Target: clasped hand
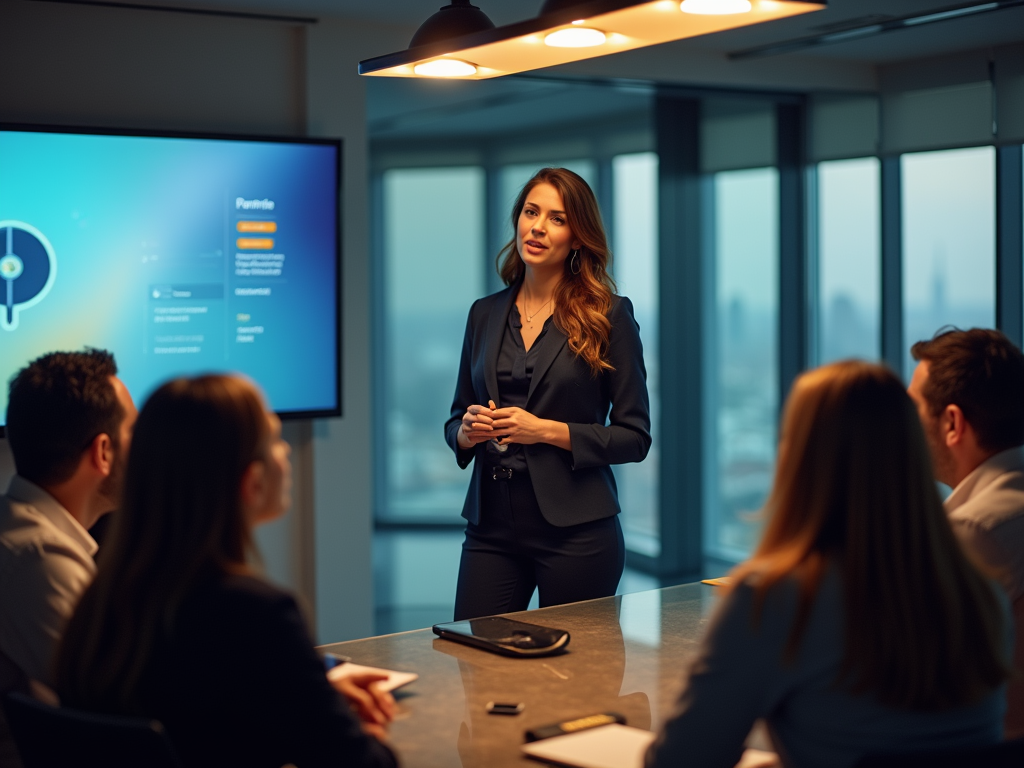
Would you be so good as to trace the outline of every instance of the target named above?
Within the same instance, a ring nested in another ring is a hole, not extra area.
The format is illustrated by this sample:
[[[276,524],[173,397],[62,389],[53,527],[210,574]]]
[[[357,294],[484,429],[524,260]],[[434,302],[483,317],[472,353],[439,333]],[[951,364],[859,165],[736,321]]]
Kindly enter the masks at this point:
[[[458,441],[466,448],[492,439],[500,445],[515,443],[522,444],[533,444],[547,441],[546,430],[549,422],[517,407],[495,408],[492,400],[487,406],[479,405],[470,405],[463,417]]]

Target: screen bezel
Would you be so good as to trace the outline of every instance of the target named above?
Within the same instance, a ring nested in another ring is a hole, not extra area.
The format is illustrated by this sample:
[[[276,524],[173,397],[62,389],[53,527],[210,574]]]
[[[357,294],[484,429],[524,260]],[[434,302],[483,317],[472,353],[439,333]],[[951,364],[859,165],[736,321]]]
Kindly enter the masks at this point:
[[[336,406],[332,409],[275,411],[281,420],[306,420],[320,418],[335,418],[343,416],[342,399],[342,288],[342,203],[343,197],[342,170],[343,138],[302,137],[273,135],[121,128],[17,123],[0,121],[0,131],[63,134],[183,139],[332,146],[336,149],[335,184],[337,205],[334,230],[336,280],[335,285],[335,388]],[[6,425],[0,425],[0,438],[6,437]],[[10,382],[0,382],[6,388]]]

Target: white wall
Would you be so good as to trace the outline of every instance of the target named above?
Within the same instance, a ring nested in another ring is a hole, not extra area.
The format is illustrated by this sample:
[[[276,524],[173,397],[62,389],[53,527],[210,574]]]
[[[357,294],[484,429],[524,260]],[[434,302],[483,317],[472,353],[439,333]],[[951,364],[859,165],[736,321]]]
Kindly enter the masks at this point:
[[[318,638],[325,643],[373,634],[373,599],[370,561],[372,513],[370,402],[370,322],[364,83],[355,73],[358,59],[403,47],[412,33],[408,28],[337,20],[310,25],[67,4],[0,2],[0,29],[5,30],[0,78],[0,121],[259,134],[330,136],[344,138],[343,221],[343,419],[287,425],[286,436],[293,442],[296,485],[293,516],[259,533],[269,576],[297,590],[314,611]],[[0,482],[4,489],[13,469],[6,441],[0,441]]]

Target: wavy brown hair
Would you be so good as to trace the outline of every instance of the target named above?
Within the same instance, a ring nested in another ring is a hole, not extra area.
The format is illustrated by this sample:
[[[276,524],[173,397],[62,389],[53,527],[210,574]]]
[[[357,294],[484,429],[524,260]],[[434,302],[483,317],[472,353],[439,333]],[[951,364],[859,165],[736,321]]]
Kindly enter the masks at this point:
[[[786,404],[773,487],[767,505],[769,518],[763,537],[752,558],[734,570],[735,583],[753,576],[756,615],[764,608],[767,591],[785,579],[796,579],[800,592],[796,615],[784,655],[794,660],[820,584],[828,568],[837,567],[842,581],[845,623],[844,654],[839,680],[853,692],[873,694],[883,705],[909,710],[944,710],[973,703],[1008,677],[1004,616],[994,585],[969,562],[951,528],[937,491],[926,442],[915,407],[898,378],[884,366],[848,361],[824,366],[799,377]]]
[[[209,375],[191,379],[177,379],[161,386],[147,401],[137,420],[127,466],[122,508],[114,515],[110,541],[100,550],[95,581],[88,587],[68,625],[58,651],[55,676],[58,692],[67,704],[123,714],[139,713],[136,689],[162,641],[170,635],[181,603],[200,578],[209,573],[251,572],[247,564],[253,552],[252,536],[241,509],[240,492],[242,478],[249,465],[265,455],[271,435],[261,397],[252,384],[235,376]]]
[[[567,336],[570,349],[587,363],[595,375],[614,368],[606,359],[611,327],[607,315],[616,286],[607,270],[611,259],[598,203],[589,185],[577,174],[567,169],[547,167],[540,170],[524,186],[514,204],[511,217],[514,238],[503,247],[496,260],[500,276],[507,286],[523,280],[525,265],[517,248],[517,237],[519,219],[531,189],[544,182],[555,188],[562,197],[568,227],[581,244],[578,254],[579,271],[575,274],[571,267],[572,255],[565,260],[562,279],[556,289],[553,315],[556,326]]]

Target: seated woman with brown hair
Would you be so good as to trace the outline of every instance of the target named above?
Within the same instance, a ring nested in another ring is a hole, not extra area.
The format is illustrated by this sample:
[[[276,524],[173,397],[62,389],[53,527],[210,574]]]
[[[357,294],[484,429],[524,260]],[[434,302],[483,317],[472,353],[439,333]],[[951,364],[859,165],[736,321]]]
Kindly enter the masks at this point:
[[[167,383],[150,396],[138,418],[126,473],[123,503],[99,559],[98,572],[69,623],[58,653],[56,683],[64,705],[104,713],[144,716],[161,720],[186,766],[243,766],[274,768],[290,763],[302,766],[395,766],[394,755],[380,740],[394,704],[389,695],[375,690],[369,677],[333,688],[313,647],[293,597],[262,580],[251,565],[254,526],[281,516],[290,504],[290,461],[277,417],[267,411],[253,384],[235,376],[206,376]],[[352,712],[345,698],[355,704],[363,723]]]
[[[865,754],[979,746],[1000,740],[1009,642],[1007,611],[995,585],[969,563],[953,535],[938,496],[923,432],[914,406],[896,375],[877,365],[844,361],[806,373],[797,380],[786,407],[765,533],[752,558],[732,571],[732,586],[723,594],[675,711],[648,754],[649,766],[733,766],[755,721],[763,718],[784,766],[852,766]]]

